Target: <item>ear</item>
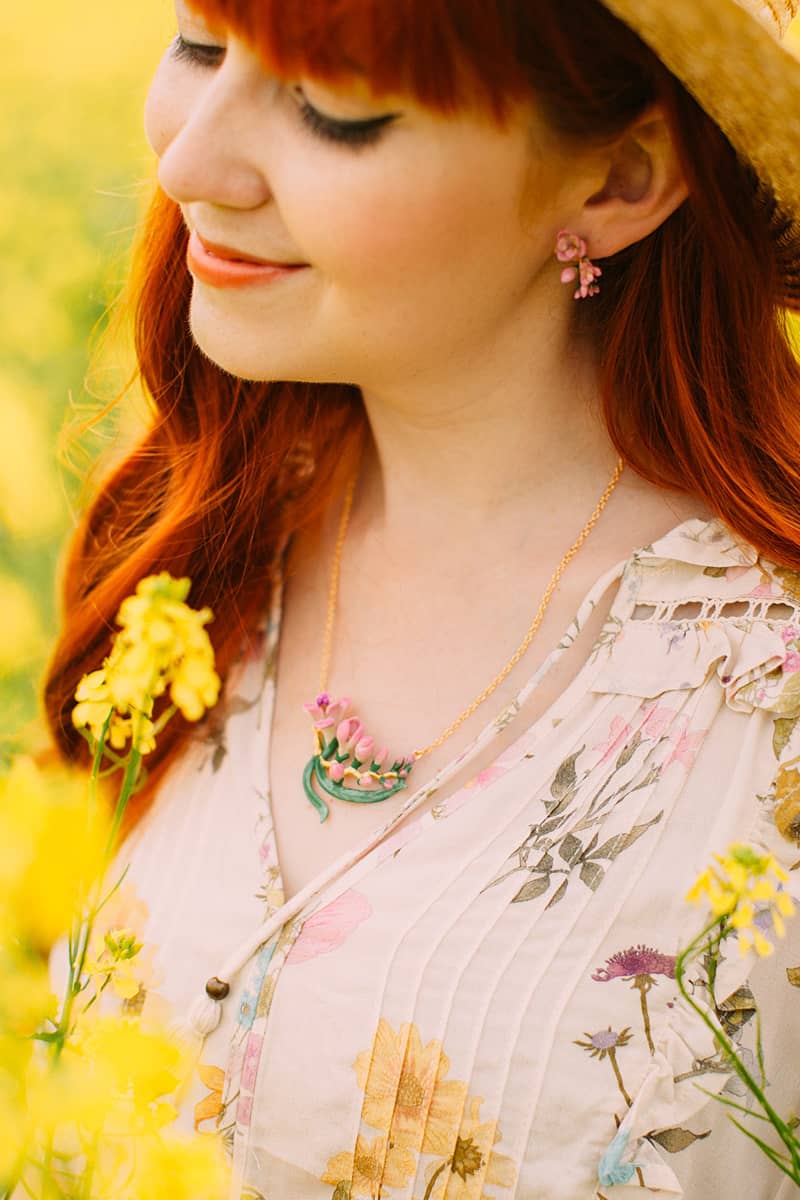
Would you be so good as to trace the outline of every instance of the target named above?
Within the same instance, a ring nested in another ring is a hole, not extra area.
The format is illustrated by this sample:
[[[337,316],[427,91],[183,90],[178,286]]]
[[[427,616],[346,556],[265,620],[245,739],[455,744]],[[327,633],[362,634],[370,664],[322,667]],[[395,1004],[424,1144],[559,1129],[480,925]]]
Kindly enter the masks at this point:
[[[688,196],[688,188],[679,161],[671,130],[659,106],[652,106],[634,122],[620,139],[604,152],[601,167],[606,177],[602,188],[588,197],[576,225],[588,243],[590,256],[596,258],[608,257],[646,237],[663,223]]]

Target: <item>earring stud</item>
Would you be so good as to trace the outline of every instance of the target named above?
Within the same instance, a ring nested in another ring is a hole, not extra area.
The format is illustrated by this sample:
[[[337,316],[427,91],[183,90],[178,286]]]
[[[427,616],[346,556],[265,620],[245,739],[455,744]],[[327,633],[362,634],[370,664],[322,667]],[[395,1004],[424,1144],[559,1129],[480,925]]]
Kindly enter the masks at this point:
[[[602,270],[587,257],[587,246],[585,240],[578,235],[567,230],[562,230],[558,233],[555,253],[559,262],[574,264],[564,268],[561,273],[561,283],[570,284],[578,280],[578,286],[574,294],[574,299],[586,298],[598,294],[600,289],[595,280],[602,275]]]

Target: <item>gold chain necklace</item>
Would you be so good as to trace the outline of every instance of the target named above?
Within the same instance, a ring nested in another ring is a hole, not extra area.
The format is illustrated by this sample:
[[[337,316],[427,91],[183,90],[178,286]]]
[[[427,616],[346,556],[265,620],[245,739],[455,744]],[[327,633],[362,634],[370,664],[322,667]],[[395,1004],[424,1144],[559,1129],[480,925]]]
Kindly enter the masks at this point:
[[[548,583],[530,627],[518,648],[500,672],[460,715],[433,741],[410,756],[391,761],[386,747],[376,751],[374,738],[368,736],[357,716],[348,714],[351,702],[347,696],[334,701],[326,691],[332,650],[333,629],[338,598],[342,553],[354,496],[355,478],[348,485],[333,558],[321,663],[319,693],[314,701],[303,705],[314,721],[315,751],[304,770],[303,782],[306,795],[323,821],[329,816],[329,807],[320,792],[332,797],[358,803],[375,803],[389,798],[407,787],[408,775],[415,762],[445,742],[501,684],[527,651],[541,624],[560,579],[598,521],[622,475],[624,461],[620,459],[597,505],[578,536],[562,558]]]

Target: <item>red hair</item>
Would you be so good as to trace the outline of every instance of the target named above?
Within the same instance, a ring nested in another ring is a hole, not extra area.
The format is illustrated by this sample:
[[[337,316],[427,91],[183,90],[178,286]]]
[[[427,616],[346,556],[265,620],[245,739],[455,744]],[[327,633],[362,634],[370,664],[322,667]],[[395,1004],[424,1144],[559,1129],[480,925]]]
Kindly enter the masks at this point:
[[[595,0],[310,0],[192,0],[213,26],[228,27],[257,47],[269,69],[288,77],[306,74],[335,82],[358,65],[377,92],[405,92],[441,113],[481,105],[501,124],[511,99],[533,94],[555,130],[576,143],[613,140],[651,103],[661,102],[671,124],[690,192],[689,199],[651,236],[604,262],[602,294],[574,310],[582,332],[597,339],[605,422],[622,457],[654,484],[700,497],[737,533],[780,564],[800,568],[800,367],[791,347],[784,307],[800,302],[800,250],[771,198],[713,122],[639,38]],[[64,580],[64,620],[45,686],[46,707],[56,740],[66,757],[79,758],[84,748],[70,721],[73,692],[81,676],[99,665],[109,648],[116,611],[142,576],[162,569],[192,577],[191,602],[215,609],[211,634],[223,676],[270,600],[273,559],[287,537],[312,521],[329,503],[366,424],[359,389],[345,385],[247,382],[234,378],[204,358],[187,331],[191,281],[184,261],[186,229],[177,205],[157,191],[140,237],[130,289],[141,380],[153,403],[155,420],[141,444],[107,479],[80,523],[71,545]],[[176,719],[167,727],[150,762],[153,782],[184,743],[190,729]],[[304,481],[302,463],[310,453],[316,470]]]

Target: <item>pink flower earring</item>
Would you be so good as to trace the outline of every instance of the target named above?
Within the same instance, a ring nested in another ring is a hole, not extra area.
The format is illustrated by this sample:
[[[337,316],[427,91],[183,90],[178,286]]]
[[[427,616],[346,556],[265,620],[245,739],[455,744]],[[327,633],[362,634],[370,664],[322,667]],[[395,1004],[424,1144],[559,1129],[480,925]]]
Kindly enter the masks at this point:
[[[555,254],[559,262],[578,264],[566,267],[561,274],[561,282],[567,284],[579,279],[579,285],[574,294],[574,299],[590,297],[599,293],[599,286],[595,284],[594,280],[603,274],[601,268],[593,264],[587,256],[587,246],[585,240],[570,231],[562,230],[558,235]]]

